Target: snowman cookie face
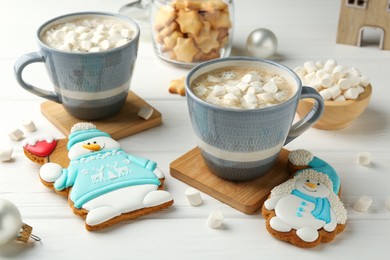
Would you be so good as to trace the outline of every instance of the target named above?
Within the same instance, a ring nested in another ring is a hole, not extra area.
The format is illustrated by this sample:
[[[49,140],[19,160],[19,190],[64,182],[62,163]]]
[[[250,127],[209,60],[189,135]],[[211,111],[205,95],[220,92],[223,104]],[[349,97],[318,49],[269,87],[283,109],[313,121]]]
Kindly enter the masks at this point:
[[[82,142],[77,143],[72,146],[68,153],[68,156],[71,160],[83,155],[95,152],[114,149],[120,147],[119,143],[113,139],[108,137],[95,137]]]
[[[329,188],[324,184],[315,180],[306,178],[298,178],[295,183],[295,188],[301,192],[311,196],[324,198],[325,197],[329,196],[330,192]]]

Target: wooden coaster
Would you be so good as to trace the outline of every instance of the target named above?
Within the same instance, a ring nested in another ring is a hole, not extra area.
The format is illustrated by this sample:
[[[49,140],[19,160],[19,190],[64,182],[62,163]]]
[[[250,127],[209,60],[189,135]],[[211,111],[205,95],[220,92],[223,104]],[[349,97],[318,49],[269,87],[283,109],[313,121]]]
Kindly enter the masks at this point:
[[[162,114],[142,99],[130,91],[124,106],[118,113],[111,117],[102,120],[90,121],[99,129],[110,134],[113,138],[117,140],[121,138],[129,136],[159,125],[162,123]],[[41,104],[41,111],[44,116],[66,136],[70,135],[70,130],[73,125],[80,122],[84,122],[87,120],[81,120],[74,117],[65,110],[61,104],[52,101],[48,101]],[[143,106],[151,107],[154,111],[151,117],[147,120],[138,117],[138,112]]]
[[[251,181],[239,182],[228,181],[213,174],[209,171],[202,157],[198,148],[194,148],[174,161],[170,165],[170,174],[174,177],[195,188],[246,214],[251,214],[260,208],[270,193],[271,189],[290,178],[290,175],[287,171],[287,162],[289,151],[283,148],[274,166],[267,174]]]

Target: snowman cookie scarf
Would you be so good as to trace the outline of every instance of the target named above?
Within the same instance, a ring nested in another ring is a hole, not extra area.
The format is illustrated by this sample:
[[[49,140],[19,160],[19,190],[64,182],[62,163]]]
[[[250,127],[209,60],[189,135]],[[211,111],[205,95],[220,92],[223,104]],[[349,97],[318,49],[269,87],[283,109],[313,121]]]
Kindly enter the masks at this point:
[[[126,220],[132,219],[169,207],[174,203],[170,192],[162,190],[164,175],[155,162],[150,160],[126,153],[115,140],[111,138],[109,134],[97,129],[92,123],[78,123],[72,127],[67,143],[68,155],[70,162],[67,168],[63,168],[58,164],[49,162],[42,165],[39,174],[44,185],[51,188],[61,195],[68,196],[68,201],[75,214],[85,218],[85,223],[87,230],[98,230]],[[36,142],[35,146],[39,146],[41,142]]]
[[[337,234],[344,230],[347,218],[347,213],[345,208],[338,196],[340,188],[340,181],[334,169],[327,163],[305,150],[295,150],[290,153],[288,163],[288,170],[295,174],[293,178],[275,187],[271,192],[270,196],[265,202],[262,209],[262,213],[266,221],[267,230],[274,236],[280,240],[287,241],[296,246],[306,248],[317,246],[322,242],[328,242],[333,240]]]

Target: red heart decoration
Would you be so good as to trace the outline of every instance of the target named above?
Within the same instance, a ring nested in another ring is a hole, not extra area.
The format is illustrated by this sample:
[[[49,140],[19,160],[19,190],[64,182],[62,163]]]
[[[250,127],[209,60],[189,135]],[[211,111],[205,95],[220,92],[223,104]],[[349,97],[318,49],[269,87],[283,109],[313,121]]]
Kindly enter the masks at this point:
[[[38,141],[33,145],[28,144],[24,146],[24,149],[33,154],[40,157],[45,157],[51,154],[52,152],[55,148],[57,144],[57,141],[55,140],[50,141],[52,142],[48,142],[45,140],[40,140],[42,141]]]

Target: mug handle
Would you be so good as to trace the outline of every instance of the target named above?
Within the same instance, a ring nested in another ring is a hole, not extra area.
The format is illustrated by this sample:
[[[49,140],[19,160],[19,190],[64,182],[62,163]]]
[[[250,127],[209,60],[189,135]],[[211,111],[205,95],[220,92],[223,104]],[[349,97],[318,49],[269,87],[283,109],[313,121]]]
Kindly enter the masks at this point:
[[[324,111],[324,101],[321,95],[314,89],[310,87],[303,86],[302,89],[301,94],[299,99],[311,98],[315,101],[313,106],[311,110],[307,113],[305,117],[301,119],[293,125],[291,127],[284,145],[286,145],[304,132],[314,124],[322,115]]]
[[[45,62],[44,57],[37,52],[32,52],[34,53],[29,53],[22,56],[15,62],[14,69],[15,74],[17,81],[23,88],[32,93],[39,96],[58,103],[62,103],[59,97],[57,96],[55,92],[46,90],[39,88],[36,87],[24,81],[22,77],[22,73],[25,67],[30,64],[32,63],[39,62]]]

